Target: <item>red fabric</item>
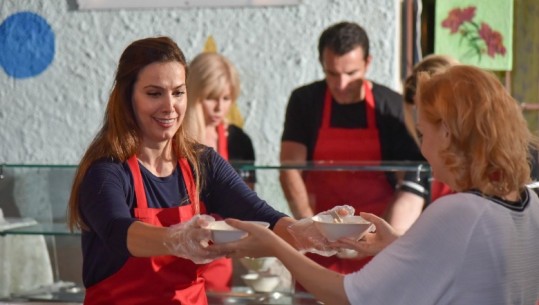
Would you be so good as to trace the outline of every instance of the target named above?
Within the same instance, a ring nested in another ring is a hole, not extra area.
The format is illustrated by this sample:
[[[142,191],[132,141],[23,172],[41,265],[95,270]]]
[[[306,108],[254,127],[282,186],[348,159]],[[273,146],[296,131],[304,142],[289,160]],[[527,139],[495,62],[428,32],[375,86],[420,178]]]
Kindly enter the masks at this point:
[[[157,256],[145,258],[130,257],[119,271],[95,285],[87,289],[84,304],[92,305],[103,304],[123,304],[127,305],[140,304],[183,304],[208,305],[204,287],[204,279],[199,276],[207,265],[196,265],[192,261],[172,256]],[[167,227],[171,225],[190,220],[197,212],[199,201],[194,190],[195,185],[192,172],[186,159],[179,160],[180,167],[186,183],[191,204],[172,208],[148,208],[144,187],[137,159],[134,155],[127,161],[134,179],[134,184],[136,199],[135,217],[141,221],[153,225]],[[205,210],[202,203],[200,209]]]
[[[445,195],[454,193],[450,188],[449,186],[443,183],[436,180],[434,180],[431,185],[431,202],[432,202],[441,197]]]
[[[228,146],[225,127],[223,123],[222,123],[217,126],[218,140],[218,154],[226,160],[230,159],[229,158],[228,153]]]
[[[208,264],[201,276],[205,279],[206,290],[210,291],[227,292],[231,290],[231,286],[233,269],[232,260],[227,258],[220,258]],[[222,123],[217,126],[218,138],[218,153],[226,160],[228,160],[228,153],[227,138],[224,124]]]
[[[347,204],[353,206],[357,213],[366,212],[382,215],[393,196],[394,190],[388,182],[384,172],[334,171],[308,171],[305,176],[305,180],[310,202],[313,207],[315,214],[332,208],[337,205]],[[360,161],[372,161],[377,162],[381,161],[381,151],[378,130],[376,126],[375,103],[370,87],[364,82],[364,88],[366,95],[367,128],[362,129],[334,128],[330,126],[332,96],[326,88],[323,116],[313,157],[314,161],[332,161],[344,163],[350,163]],[[308,255],[320,264],[332,270],[342,273],[349,273],[360,269],[368,260],[361,261],[346,259],[340,259],[335,256],[328,258],[316,255]]]
[[[201,277],[205,279],[205,286],[207,291],[224,292],[229,292],[231,289],[232,279],[232,275],[233,269],[232,260],[227,258],[221,258],[213,261],[206,266],[205,270],[201,273]]]

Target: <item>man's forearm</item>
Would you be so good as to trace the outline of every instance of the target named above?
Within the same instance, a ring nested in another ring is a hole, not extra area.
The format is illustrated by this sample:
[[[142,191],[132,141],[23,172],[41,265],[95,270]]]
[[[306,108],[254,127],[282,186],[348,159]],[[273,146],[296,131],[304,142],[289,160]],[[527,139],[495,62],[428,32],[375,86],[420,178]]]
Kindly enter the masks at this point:
[[[311,206],[310,207],[307,191],[303,179],[299,170],[283,170],[280,174],[280,180],[283,191],[285,196],[287,200],[292,213],[295,218],[299,219],[313,216],[313,212]]]
[[[399,191],[396,195],[394,200],[391,205],[387,214],[386,219],[391,226],[400,234],[404,233],[408,230],[421,214],[424,204],[424,200],[421,196],[408,192]]]

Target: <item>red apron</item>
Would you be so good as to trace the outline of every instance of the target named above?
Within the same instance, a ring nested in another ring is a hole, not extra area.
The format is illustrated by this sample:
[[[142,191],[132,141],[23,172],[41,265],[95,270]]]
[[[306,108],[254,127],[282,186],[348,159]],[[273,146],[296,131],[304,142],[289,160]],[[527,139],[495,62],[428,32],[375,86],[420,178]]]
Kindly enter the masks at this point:
[[[156,256],[147,258],[130,257],[119,271],[87,289],[84,304],[92,305],[119,304],[131,305],[136,304],[184,304],[207,305],[207,298],[205,294],[204,281],[200,276],[206,265],[198,265],[189,260],[173,256]],[[190,220],[198,211],[194,180],[191,169],[186,159],[180,159],[179,163],[187,188],[191,204],[172,208],[149,208],[147,202],[140,170],[136,156],[133,156],[127,161],[134,179],[134,188],[136,196],[136,207],[134,211],[136,218],[145,223],[165,227]],[[203,202],[200,209],[204,210]]]
[[[305,182],[309,196],[309,200],[315,214],[332,208],[337,205],[347,204],[353,206],[357,214],[361,212],[367,212],[382,215],[393,197],[394,190],[389,183],[384,172],[336,171],[307,171],[305,175]],[[330,126],[332,97],[328,89],[326,89],[322,121],[313,155],[313,161],[336,161],[341,163],[363,161],[372,161],[377,162],[381,161],[381,151],[379,139],[379,134],[376,124],[375,103],[372,92],[368,85],[365,81],[363,87],[365,91],[367,128],[334,128]],[[325,257],[314,255],[308,255],[322,265],[332,270],[342,273],[348,273],[359,270],[368,260],[361,261],[348,259],[340,259],[336,256]]]
[[[210,291],[225,292],[230,291],[231,287],[233,268],[231,259],[225,258],[220,258],[209,263],[201,275],[205,280],[206,290]],[[228,153],[227,140],[224,123],[222,123],[217,126],[218,138],[218,153],[226,160],[228,160]],[[218,219],[218,215],[211,215]]]

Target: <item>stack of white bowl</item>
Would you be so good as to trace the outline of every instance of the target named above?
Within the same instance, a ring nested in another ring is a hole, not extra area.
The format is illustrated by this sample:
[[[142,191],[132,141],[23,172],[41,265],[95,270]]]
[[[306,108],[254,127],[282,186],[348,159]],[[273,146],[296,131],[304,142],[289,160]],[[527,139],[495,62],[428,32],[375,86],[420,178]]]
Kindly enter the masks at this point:
[[[281,291],[289,289],[290,285],[290,275],[281,263],[281,262],[274,257],[264,257],[260,258],[241,258],[240,261],[244,267],[248,270],[248,273],[241,276],[241,277],[245,284],[255,292],[260,293],[270,293],[276,291]],[[287,285],[284,288],[283,285]]]

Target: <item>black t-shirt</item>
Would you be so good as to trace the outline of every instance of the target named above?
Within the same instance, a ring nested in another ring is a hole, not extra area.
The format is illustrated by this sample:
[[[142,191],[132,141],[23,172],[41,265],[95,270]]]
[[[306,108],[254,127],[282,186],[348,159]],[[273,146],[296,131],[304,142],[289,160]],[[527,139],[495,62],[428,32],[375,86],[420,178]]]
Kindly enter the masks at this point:
[[[228,125],[228,136],[227,140],[229,161],[236,169],[246,164],[251,165],[255,163],[255,154],[252,142],[248,135],[240,128],[232,124]],[[245,182],[254,183],[256,182],[256,175],[254,170],[237,170],[238,174],[243,178]]]
[[[380,84],[373,83],[372,91],[375,101],[376,123],[379,131],[382,161],[412,161],[425,162],[417,145],[406,129],[403,117],[402,96],[396,92]],[[326,87],[326,82],[322,80],[295,89],[291,94],[287,108],[282,141],[292,141],[304,144],[307,148],[307,161],[312,160],[320,126],[321,126]],[[330,126],[342,128],[367,128],[366,113],[366,102],[361,102],[344,105],[332,101],[332,109],[330,121]],[[425,195],[426,180],[418,185],[415,173],[407,173],[406,184],[412,188],[404,187],[403,190],[409,190],[417,194]],[[394,182],[392,175],[388,175],[390,183]]]

